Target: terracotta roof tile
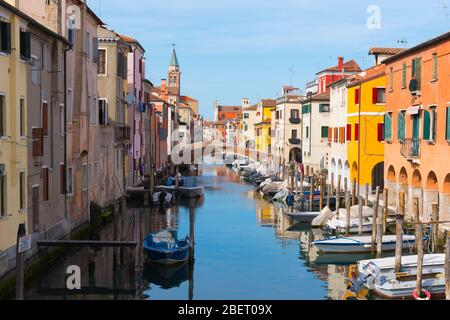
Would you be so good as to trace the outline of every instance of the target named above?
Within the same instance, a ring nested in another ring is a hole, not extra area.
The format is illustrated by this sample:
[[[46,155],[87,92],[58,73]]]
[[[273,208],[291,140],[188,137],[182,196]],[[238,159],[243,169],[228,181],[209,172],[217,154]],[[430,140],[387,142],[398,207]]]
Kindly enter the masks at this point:
[[[360,66],[358,64],[355,60],[351,60],[345,63],[344,63],[343,67],[344,71],[349,72],[360,72],[361,70]],[[341,69],[339,69],[339,66],[333,66],[335,67],[328,68],[317,73],[318,74],[329,71],[331,72],[336,71],[341,71]]]
[[[371,48],[369,52],[369,55],[374,55],[381,54],[394,55],[402,52],[406,50],[407,49],[401,48],[391,48],[377,47],[373,47],[375,48]]]

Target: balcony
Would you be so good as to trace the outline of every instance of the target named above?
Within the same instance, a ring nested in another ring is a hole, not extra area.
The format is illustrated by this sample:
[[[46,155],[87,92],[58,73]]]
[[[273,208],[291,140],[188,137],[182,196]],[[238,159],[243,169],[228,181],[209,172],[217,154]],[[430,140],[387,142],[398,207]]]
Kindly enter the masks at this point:
[[[290,140],[289,138],[289,143],[292,145],[299,145],[301,144],[301,140],[297,138],[291,138]]]
[[[128,142],[130,141],[131,133],[131,127],[125,124],[116,124],[115,129],[115,140],[117,143],[124,142]]]
[[[301,119],[298,117],[294,117],[296,118],[290,118],[289,121],[291,124],[299,124],[301,123]]]
[[[405,139],[403,143],[402,142],[401,152],[402,156],[403,156],[408,160],[412,160],[420,158],[421,152],[421,147],[420,149],[421,144],[421,140],[417,138],[414,138],[410,139]]]

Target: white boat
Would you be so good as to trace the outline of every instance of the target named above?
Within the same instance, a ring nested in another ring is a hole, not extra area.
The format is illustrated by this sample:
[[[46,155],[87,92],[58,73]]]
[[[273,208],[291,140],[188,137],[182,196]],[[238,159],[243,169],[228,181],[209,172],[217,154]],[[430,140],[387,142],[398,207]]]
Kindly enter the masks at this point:
[[[372,236],[356,236],[354,237],[334,237],[326,239],[316,241],[312,242],[317,248],[323,252],[346,253],[350,253],[371,252],[371,246]],[[396,242],[396,235],[388,235],[382,237],[382,251],[390,251],[395,250]],[[403,243],[402,247],[406,249],[415,244],[415,235],[403,235]]]
[[[154,192],[166,191],[167,192],[174,192],[175,190],[175,186],[169,186],[162,185],[154,187]]]
[[[170,192],[162,191],[158,191],[160,192],[155,192],[153,195],[153,203],[156,204],[169,204],[172,202],[173,196]]]
[[[311,223],[315,218],[319,216],[320,212],[295,212],[287,214],[288,216],[289,217],[295,221],[301,223]]]
[[[196,187],[180,187],[178,188],[178,192],[181,197],[192,198],[199,198],[204,196],[204,187],[198,186]]]
[[[366,267],[369,263],[373,264],[380,270],[381,274],[386,273],[384,274],[395,272],[395,257],[386,257],[388,258],[374,259],[362,260],[357,262],[358,268],[358,273],[368,275]],[[425,254],[423,257],[423,267],[425,272],[427,268],[432,267],[443,267],[445,263],[445,254]],[[407,256],[402,256],[401,263],[402,267],[401,271],[415,270],[417,268],[418,256],[416,255],[409,255]]]
[[[375,283],[373,291],[377,295],[381,297],[393,299],[412,297],[413,293],[416,289],[416,282],[417,274],[391,274],[386,276],[380,276],[380,280],[379,283]],[[422,274],[422,289],[428,291],[433,296],[442,296],[445,292],[445,277],[442,267],[441,270],[436,272]]]
[[[345,231],[347,226],[346,220],[345,217],[343,217],[339,219],[334,218],[329,221],[326,225],[326,226],[332,230],[338,230]],[[373,219],[371,218],[363,218],[363,223],[362,225],[363,229],[363,233],[373,232],[372,231],[372,223]],[[350,222],[350,226],[349,233],[354,234],[359,232],[359,219],[351,219]],[[395,224],[395,219],[392,219],[388,218],[387,221],[387,226]]]

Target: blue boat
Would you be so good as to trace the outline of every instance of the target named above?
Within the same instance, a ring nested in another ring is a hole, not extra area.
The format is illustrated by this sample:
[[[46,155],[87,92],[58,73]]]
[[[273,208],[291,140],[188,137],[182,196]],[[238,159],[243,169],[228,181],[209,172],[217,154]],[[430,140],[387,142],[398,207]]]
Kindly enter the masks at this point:
[[[155,234],[149,234],[144,241],[144,251],[149,262],[167,265],[171,265],[187,261],[189,257],[189,251],[190,245],[188,236],[182,240],[177,240],[177,231],[173,229],[168,229]]]

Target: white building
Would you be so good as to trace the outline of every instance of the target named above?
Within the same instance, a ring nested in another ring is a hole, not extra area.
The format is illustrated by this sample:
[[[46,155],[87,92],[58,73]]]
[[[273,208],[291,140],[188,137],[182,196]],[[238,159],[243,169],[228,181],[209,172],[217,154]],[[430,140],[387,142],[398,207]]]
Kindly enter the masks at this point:
[[[347,88],[346,86],[348,82],[346,78],[330,84],[330,110],[331,116],[329,120],[329,139],[330,150],[328,168],[328,181],[333,181],[336,185],[338,182],[338,177],[341,176],[341,185],[344,185],[344,181],[345,177],[350,184],[350,176],[349,163],[347,157],[347,141],[346,137],[347,115]]]
[[[250,106],[250,100],[246,99],[243,99],[243,104],[242,102],[243,110],[242,129],[242,133],[240,142],[240,146],[250,149],[255,149],[256,145],[255,134],[255,129],[254,125],[260,121],[257,115],[258,109],[257,105]]]
[[[302,140],[303,162],[306,166],[310,166],[316,171],[326,169],[328,168],[329,154],[328,138],[330,118],[330,96],[329,92],[317,95],[309,96],[302,101],[302,121],[303,125]]]

